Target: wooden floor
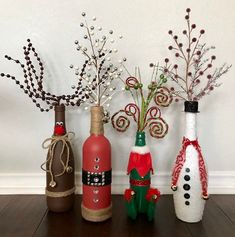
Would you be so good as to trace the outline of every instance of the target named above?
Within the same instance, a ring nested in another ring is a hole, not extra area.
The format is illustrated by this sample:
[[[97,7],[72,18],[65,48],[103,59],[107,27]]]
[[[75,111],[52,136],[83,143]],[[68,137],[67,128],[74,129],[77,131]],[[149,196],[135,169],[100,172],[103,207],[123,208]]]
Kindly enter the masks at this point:
[[[172,237],[235,237],[235,195],[212,195],[206,206],[203,221],[196,224],[188,224],[180,221],[175,217],[172,196],[170,195],[163,195],[157,204],[155,220],[149,223],[144,216],[139,216],[135,222],[127,218],[122,197],[123,196],[113,196],[113,218],[103,223],[92,223],[82,220],[80,210],[81,197],[77,196],[73,210],[67,213],[59,214],[48,212],[45,201],[45,197],[41,195],[4,195],[0,197],[0,237],[27,237],[31,236],[54,237],[97,237],[101,236],[104,237],[108,236],[119,237],[139,237],[137,236],[151,237],[157,236]]]

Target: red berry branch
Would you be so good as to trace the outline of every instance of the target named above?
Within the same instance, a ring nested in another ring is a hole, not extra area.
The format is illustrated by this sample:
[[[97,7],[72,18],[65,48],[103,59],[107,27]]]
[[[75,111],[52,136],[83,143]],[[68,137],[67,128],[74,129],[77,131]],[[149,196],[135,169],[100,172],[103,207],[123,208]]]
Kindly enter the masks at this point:
[[[177,88],[172,87],[171,91],[173,97],[174,95],[176,103],[180,99],[192,101],[197,101],[204,96],[209,94],[215,87],[219,87],[222,83],[218,83],[218,79],[230,69],[231,65],[224,64],[218,68],[213,68],[214,61],[216,60],[216,56],[210,54],[211,50],[216,48],[212,46],[208,48],[205,43],[201,43],[201,39],[206,31],[203,29],[196,33],[196,24],[191,24],[190,18],[190,14],[191,10],[187,7],[185,19],[187,24],[187,29],[183,30],[182,32],[185,41],[183,45],[182,41],[179,39],[178,35],[174,34],[172,30],[168,32],[173,40],[173,44],[168,47],[170,51],[174,52],[174,55],[179,62],[179,64],[171,63],[169,59],[165,57],[165,65],[163,68],[164,74],[176,83]]]
[[[44,67],[42,61],[38,55],[29,38],[27,41],[28,45],[23,47],[25,63],[22,63],[19,59],[15,59],[5,54],[5,58],[11,61],[13,61],[21,67],[24,75],[24,80],[20,81],[13,76],[9,74],[1,73],[0,76],[12,79],[23,91],[26,94],[30,97],[33,103],[39,108],[41,112],[48,111],[53,108],[54,105],[64,104],[68,106],[69,105],[73,106],[77,105],[78,106],[82,103],[82,99],[89,98],[82,86],[80,82],[74,88],[73,94],[67,95],[66,94],[60,95],[56,95],[49,92],[44,89],[44,85],[43,81],[44,77]],[[33,62],[34,59],[36,59],[38,65],[34,65]],[[37,67],[39,69],[39,73],[38,71]]]

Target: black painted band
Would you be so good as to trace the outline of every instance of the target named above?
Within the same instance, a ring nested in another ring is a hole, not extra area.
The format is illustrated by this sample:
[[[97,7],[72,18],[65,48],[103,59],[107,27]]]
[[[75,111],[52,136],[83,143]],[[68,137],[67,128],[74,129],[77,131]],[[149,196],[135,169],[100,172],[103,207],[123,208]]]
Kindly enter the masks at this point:
[[[103,186],[110,185],[112,181],[112,172],[111,170],[102,172],[92,172],[84,170],[82,170],[82,181],[84,185],[95,186]]]

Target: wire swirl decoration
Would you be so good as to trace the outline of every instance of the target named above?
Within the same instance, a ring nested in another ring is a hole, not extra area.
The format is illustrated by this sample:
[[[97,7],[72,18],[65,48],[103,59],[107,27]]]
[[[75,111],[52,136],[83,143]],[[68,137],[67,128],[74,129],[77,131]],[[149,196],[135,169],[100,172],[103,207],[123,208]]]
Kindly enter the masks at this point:
[[[150,123],[148,124],[150,135],[155,138],[162,138],[167,134],[168,130],[168,125],[163,118],[159,117],[159,118],[152,119]]]
[[[151,81],[148,85],[148,92],[145,96],[143,89],[143,85],[140,74],[139,69],[135,70],[139,72],[140,79],[135,78],[137,77],[130,76],[126,79],[125,84],[125,90],[129,91],[135,103],[130,103],[125,106],[125,108],[120,110],[113,115],[111,119],[113,127],[120,132],[125,132],[130,125],[130,118],[132,118],[137,125],[137,132],[144,132],[148,128],[150,135],[155,138],[163,138],[167,134],[168,130],[168,125],[162,117],[161,114],[160,106],[166,107],[170,105],[172,101],[172,96],[170,90],[162,85],[167,81],[164,75],[160,75],[159,80],[156,79],[157,75],[155,75],[155,80],[151,79]],[[150,105],[152,100],[156,103],[152,106]]]
[[[155,103],[160,106],[164,107],[168,107],[171,103],[173,99],[173,98],[170,91],[167,87],[160,87],[158,91],[158,92],[154,98]]]
[[[152,107],[148,109],[147,114],[146,112],[144,120],[145,122],[144,128],[145,127],[149,124],[147,123],[153,119],[158,118],[156,117],[161,117],[161,112],[159,108],[155,106],[152,106]]]
[[[127,78],[126,81],[126,85],[130,87],[130,88],[134,88],[135,85],[139,83],[138,79],[134,77],[131,76]]]
[[[112,125],[117,131],[121,132],[125,132],[128,128],[130,124],[130,120],[125,116],[119,113],[124,113],[125,115],[125,110],[121,110],[117,112],[112,116],[111,122],[112,120]],[[115,117],[118,116],[117,118]],[[121,115],[118,115],[119,114]]]
[[[124,110],[125,110],[126,115],[133,117],[134,121],[139,124],[140,116],[140,111],[137,105],[133,103],[128,103],[130,104],[127,104]]]
[[[150,135],[155,138],[162,138],[167,134],[168,130],[168,125],[165,121],[161,116],[161,113],[159,108],[155,106],[151,107],[147,112],[145,118],[144,127],[142,128],[139,127],[139,114],[140,112],[138,107],[134,104],[129,104],[122,110],[120,110],[113,115],[111,119],[112,123],[112,125],[116,130],[120,132],[124,132],[129,128],[130,124],[130,119],[127,117],[132,117],[134,121],[138,124],[138,131],[143,131],[147,126],[149,129]]]
[[[149,131],[151,136],[157,138],[162,138],[167,134],[168,130],[168,125],[165,121],[161,116],[161,112],[159,108],[155,106],[153,106],[146,112],[145,123],[144,128],[149,127]]]
[[[137,105],[133,103],[130,103],[126,105],[124,109],[120,110],[113,115],[111,119],[112,123],[112,125],[117,131],[121,132],[125,132],[128,128],[130,124],[130,119],[127,117],[132,117],[135,122],[139,125],[140,111]]]

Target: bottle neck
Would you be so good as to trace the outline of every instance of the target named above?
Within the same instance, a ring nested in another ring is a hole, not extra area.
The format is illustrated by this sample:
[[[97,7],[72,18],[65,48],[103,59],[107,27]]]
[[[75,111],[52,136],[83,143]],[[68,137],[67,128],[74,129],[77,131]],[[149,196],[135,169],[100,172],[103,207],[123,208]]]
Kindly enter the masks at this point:
[[[54,131],[54,135],[57,136],[65,135],[66,133],[65,115],[65,106],[63,105],[57,105],[54,107],[55,115],[55,122]]]
[[[185,112],[185,137],[189,139],[190,140],[196,140],[197,138],[197,113],[187,112]]]
[[[145,146],[146,145],[145,136],[145,132],[138,132],[137,131],[136,136],[135,146]]]
[[[90,110],[91,114],[91,121],[90,134],[99,135],[100,135],[104,134],[103,119],[104,115],[103,108],[102,106],[92,106]]]

